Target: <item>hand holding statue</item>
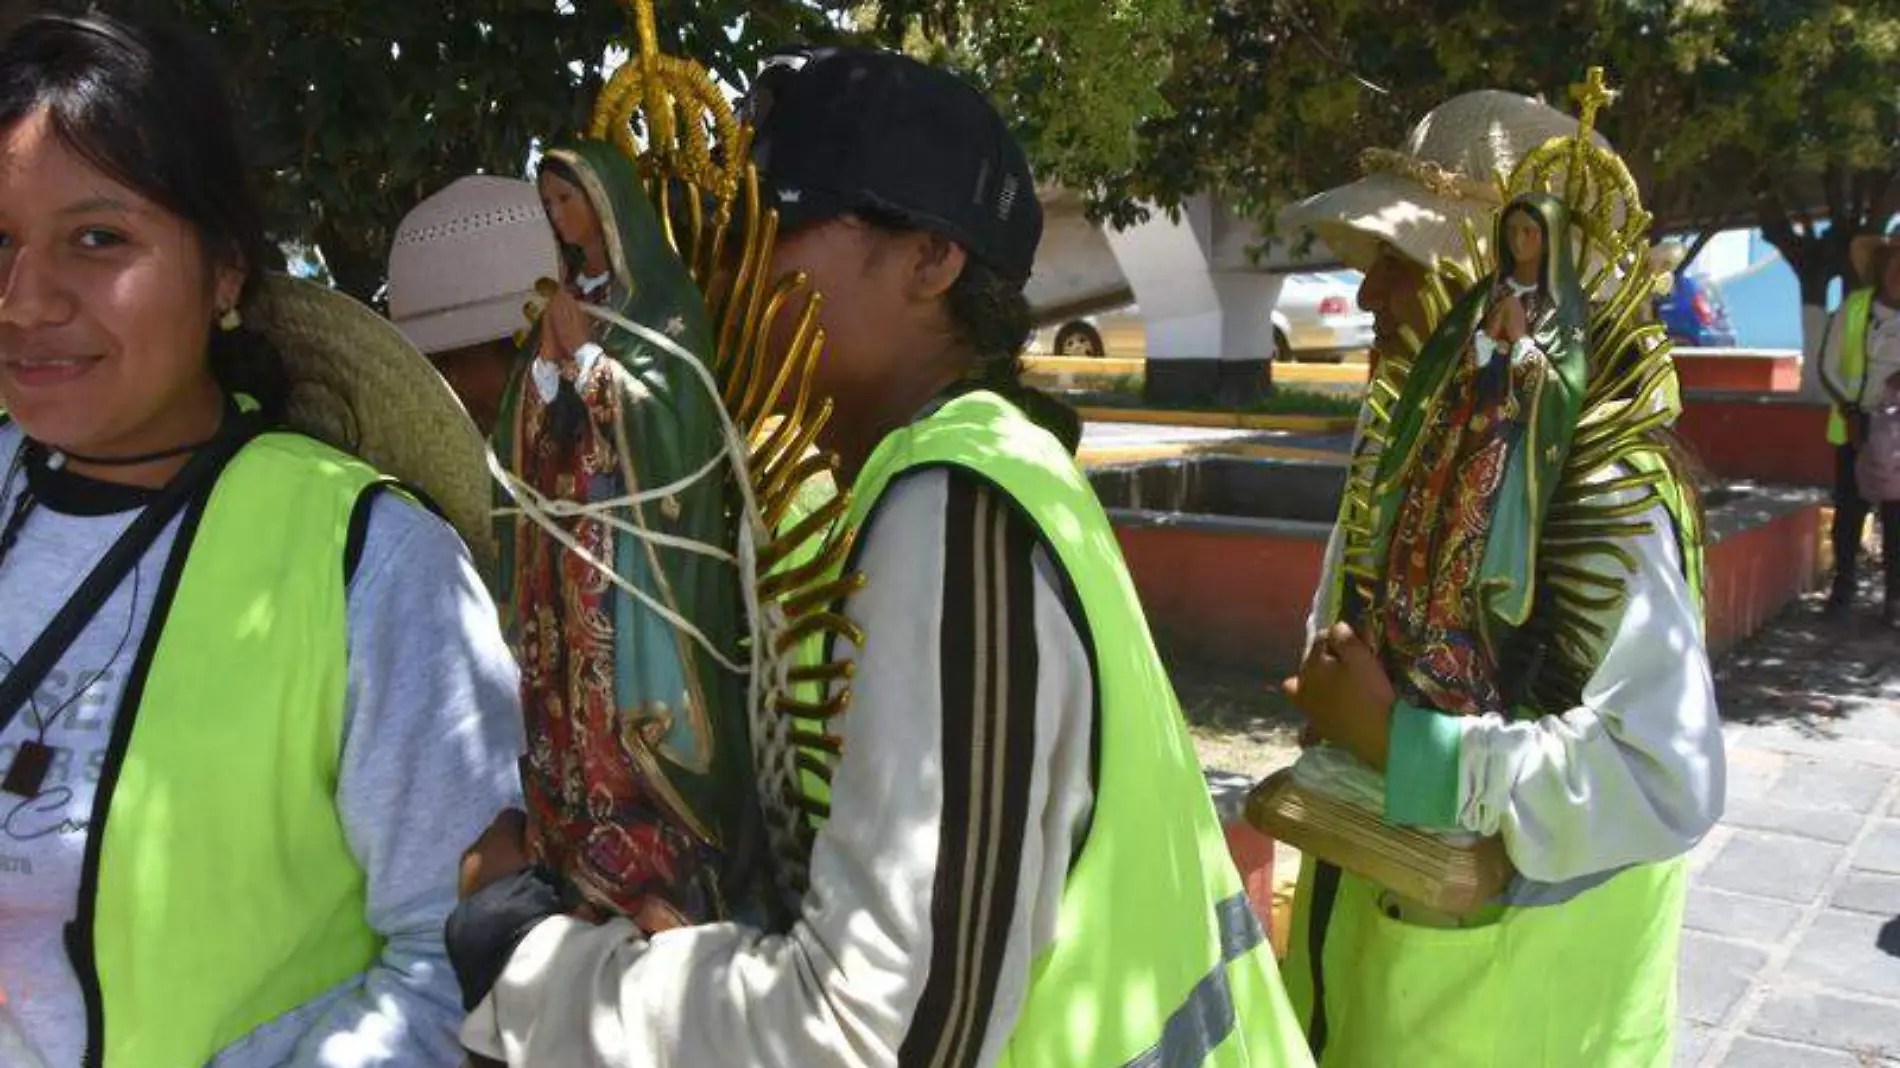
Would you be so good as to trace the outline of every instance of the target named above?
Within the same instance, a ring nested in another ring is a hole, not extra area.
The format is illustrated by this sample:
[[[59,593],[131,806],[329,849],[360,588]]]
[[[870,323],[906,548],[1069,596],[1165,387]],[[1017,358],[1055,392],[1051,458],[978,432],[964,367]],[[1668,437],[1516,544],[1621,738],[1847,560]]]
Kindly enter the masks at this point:
[[[1283,682],[1283,691],[1309,720],[1308,733],[1347,750],[1364,763],[1380,771],[1385,769],[1392,711],[1397,694],[1372,649],[1344,623],[1336,624],[1314,642],[1298,675]]]

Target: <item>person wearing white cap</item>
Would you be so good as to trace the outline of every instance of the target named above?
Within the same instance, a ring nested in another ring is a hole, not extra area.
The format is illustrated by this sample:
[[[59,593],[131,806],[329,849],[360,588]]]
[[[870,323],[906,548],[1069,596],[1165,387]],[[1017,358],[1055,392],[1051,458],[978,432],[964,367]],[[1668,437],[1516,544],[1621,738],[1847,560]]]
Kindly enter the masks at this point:
[[[388,301],[391,320],[441,371],[484,433],[492,430],[503,391],[518,354],[513,335],[527,324],[522,309],[533,297],[537,279],[562,277],[558,250],[535,187],[523,180],[483,175],[460,178],[419,204],[402,221],[392,244],[388,273]]]
[[[1440,526],[1487,531],[1486,582],[1495,549],[1537,595],[1520,618],[1493,621],[1467,674],[1444,678],[1444,700],[1425,700],[1415,680],[1437,662],[1435,645],[1394,642],[1414,617],[1390,598],[1390,557],[1373,557],[1375,604],[1344,578],[1345,545],[1355,536],[1335,530],[1314,607],[1305,662],[1286,690],[1310,721],[1309,734],[1382,773],[1384,822],[1444,834],[1499,839],[1515,873],[1498,896],[1471,915],[1444,915],[1311,855],[1302,874],[1283,977],[1320,1068],[1573,1068],[1662,1068],[1671,1062],[1677,949],[1685,896],[1683,856],[1720,817],[1724,772],[1720,722],[1701,631],[1699,514],[1675,456],[1638,415],[1612,462],[1590,470],[1632,490],[1580,488],[1562,463],[1558,486],[1620,518],[1593,534],[1602,548],[1566,578],[1587,590],[1583,641],[1542,626],[1571,612],[1548,604],[1578,594],[1529,563],[1562,551],[1550,534],[1556,515],[1509,511],[1501,495],[1459,512],[1448,495]],[[1399,150],[1366,152],[1364,178],[1289,207],[1282,227],[1311,230],[1348,264],[1367,272],[1359,301],[1376,316],[1376,355],[1403,356],[1402,327],[1424,342],[1433,325],[1420,297],[1429,272],[1446,262],[1473,265],[1467,232],[1494,241],[1504,182],[1520,159],[1552,138],[1577,136],[1578,123],[1538,100],[1489,90],[1456,97],[1425,116]],[[1433,445],[1403,447],[1462,449],[1483,427],[1446,421],[1460,377],[1439,396],[1407,387],[1390,416],[1433,427]],[[1409,566],[1424,566],[1434,605],[1458,580],[1408,552]],[[1461,348],[1440,330],[1418,366]],[[1611,417],[1621,392],[1583,413],[1576,426]],[[1637,347],[1658,382],[1670,377],[1665,356]],[[1646,384],[1643,407],[1676,403]],[[1589,353],[1594,368],[1617,353]],[[1625,498],[1640,483],[1654,492]]]

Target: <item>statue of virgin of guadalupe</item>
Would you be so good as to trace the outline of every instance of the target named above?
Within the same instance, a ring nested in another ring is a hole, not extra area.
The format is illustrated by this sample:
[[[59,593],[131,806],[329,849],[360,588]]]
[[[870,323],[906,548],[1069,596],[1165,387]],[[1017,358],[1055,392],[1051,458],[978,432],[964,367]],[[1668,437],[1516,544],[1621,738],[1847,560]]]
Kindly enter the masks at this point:
[[[702,293],[673,248],[628,156],[607,142],[587,141],[548,152],[540,174],[543,197],[571,270],[527,341],[525,359],[503,402],[494,451],[513,478],[563,509],[534,520],[516,511],[499,522],[504,618],[519,659],[528,751],[522,762],[531,854],[601,912],[628,916],[647,933],[745,912],[765,855],[742,672],[746,628],[740,583],[731,561],[733,474],[720,460],[725,441],[719,401],[685,361],[631,332],[594,320],[575,338],[570,324],[584,321],[569,301],[594,305],[663,335],[710,364],[714,347]]]
[[[1499,215],[1495,240],[1499,267],[1453,307],[1423,349],[1398,405],[1375,485],[1373,551],[1385,564],[1369,605],[1354,605],[1347,615],[1379,655],[1402,701],[1456,715],[1509,714],[1521,697],[1512,675],[1525,660],[1511,648],[1512,634],[1530,618],[1540,533],[1575,433],[1588,375],[1588,309],[1578,277],[1567,209],[1556,197],[1533,193],[1513,199]]]

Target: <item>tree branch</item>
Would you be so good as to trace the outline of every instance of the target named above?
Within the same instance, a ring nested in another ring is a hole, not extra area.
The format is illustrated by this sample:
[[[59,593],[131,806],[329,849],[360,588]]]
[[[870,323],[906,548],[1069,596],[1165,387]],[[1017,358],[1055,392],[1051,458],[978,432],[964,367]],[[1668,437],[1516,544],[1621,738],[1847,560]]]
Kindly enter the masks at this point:
[[[1703,227],[1688,247],[1683,259],[1676,269],[1676,273],[1680,274],[1690,266],[1717,234],[1718,230],[1712,227]]]

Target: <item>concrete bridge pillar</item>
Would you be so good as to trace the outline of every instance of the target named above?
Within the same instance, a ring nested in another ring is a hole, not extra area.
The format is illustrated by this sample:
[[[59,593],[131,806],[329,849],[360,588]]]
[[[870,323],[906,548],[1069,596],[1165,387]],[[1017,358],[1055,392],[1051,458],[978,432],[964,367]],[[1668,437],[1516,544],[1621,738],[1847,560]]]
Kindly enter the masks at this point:
[[[1214,198],[1204,194],[1192,198],[1175,219],[1157,209],[1147,221],[1122,231],[1105,230],[1108,243],[1139,307],[1146,333],[1146,396],[1152,403],[1242,405],[1270,390],[1274,337],[1271,318],[1283,277],[1254,270],[1246,254],[1255,232]]]

